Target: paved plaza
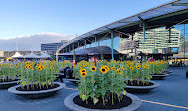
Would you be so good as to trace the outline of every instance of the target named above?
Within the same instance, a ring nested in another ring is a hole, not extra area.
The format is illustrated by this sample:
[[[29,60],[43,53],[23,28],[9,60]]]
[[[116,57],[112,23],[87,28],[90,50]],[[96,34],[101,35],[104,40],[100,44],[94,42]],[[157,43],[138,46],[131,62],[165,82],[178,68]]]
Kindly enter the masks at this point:
[[[157,88],[152,90],[151,92],[142,94],[136,94],[134,95],[138,96],[143,102],[142,106],[136,111],[184,111],[188,110],[188,80],[185,76],[186,69],[182,67],[183,68],[170,67],[169,70],[173,72],[164,80],[156,80],[154,81],[160,83],[160,86]],[[64,106],[64,99],[69,95],[72,93],[77,92],[75,83],[70,82],[65,79],[66,88],[65,88],[60,91],[55,95],[48,98],[39,99],[35,99],[29,100],[19,96],[9,93],[6,89],[0,90],[0,111],[70,111],[69,109]]]

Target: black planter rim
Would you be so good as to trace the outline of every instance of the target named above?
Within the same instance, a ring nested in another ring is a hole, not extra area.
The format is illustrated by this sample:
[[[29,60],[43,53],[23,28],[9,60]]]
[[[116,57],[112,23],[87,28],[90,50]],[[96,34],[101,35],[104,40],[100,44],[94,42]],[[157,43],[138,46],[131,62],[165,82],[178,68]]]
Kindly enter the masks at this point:
[[[0,85],[3,85],[14,84],[20,81],[21,80],[17,80],[17,81],[5,82],[1,82]]]
[[[164,75],[153,75],[151,74],[152,77],[166,77],[170,75],[171,74],[162,73],[160,73]]]
[[[9,88],[8,91],[11,93],[22,95],[30,95],[34,94],[32,95],[39,94],[48,93],[60,90],[66,86],[64,83],[53,82],[55,83],[53,84],[56,84],[61,85],[59,87],[51,89],[38,91],[20,91],[15,89],[23,85],[20,85],[22,84],[14,86]]]
[[[70,109],[74,111],[108,111],[110,110],[103,109],[105,110],[101,109],[91,109],[80,106],[74,103],[73,100],[75,97],[79,95],[79,92],[75,93],[74,93],[66,97],[64,101],[65,106]],[[132,102],[129,106],[118,109],[111,109],[110,111],[133,111],[137,109],[141,106],[142,102],[141,102],[140,98],[139,98],[136,96],[129,93],[128,92],[126,96],[130,97],[132,100]]]
[[[161,85],[160,84],[152,81],[147,81],[154,84],[150,86],[131,86],[127,85],[126,88],[137,89],[152,89],[157,87]]]

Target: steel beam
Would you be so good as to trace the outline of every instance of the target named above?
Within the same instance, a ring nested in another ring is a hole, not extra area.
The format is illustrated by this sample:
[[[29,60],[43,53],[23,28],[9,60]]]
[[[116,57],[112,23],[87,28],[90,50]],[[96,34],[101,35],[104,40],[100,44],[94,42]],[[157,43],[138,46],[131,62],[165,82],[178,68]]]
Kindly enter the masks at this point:
[[[111,43],[112,55],[112,60],[114,60],[114,49],[113,51],[114,48],[114,44],[113,46],[114,40],[113,42],[114,36],[114,31],[112,30],[110,30],[111,36]]]

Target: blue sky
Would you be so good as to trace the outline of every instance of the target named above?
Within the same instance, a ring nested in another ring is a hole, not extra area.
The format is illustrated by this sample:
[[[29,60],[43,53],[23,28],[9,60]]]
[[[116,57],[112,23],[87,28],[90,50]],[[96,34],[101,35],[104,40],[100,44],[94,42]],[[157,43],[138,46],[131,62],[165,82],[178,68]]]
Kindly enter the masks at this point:
[[[0,0],[0,38],[14,38],[20,36],[30,35],[39,33],[44,32],[50,32],[62,34],[67,34],[80,35],[94,29],[99,27],[110,23],[115,21],[138,13],[154,7],[168,2],[173,0]]]

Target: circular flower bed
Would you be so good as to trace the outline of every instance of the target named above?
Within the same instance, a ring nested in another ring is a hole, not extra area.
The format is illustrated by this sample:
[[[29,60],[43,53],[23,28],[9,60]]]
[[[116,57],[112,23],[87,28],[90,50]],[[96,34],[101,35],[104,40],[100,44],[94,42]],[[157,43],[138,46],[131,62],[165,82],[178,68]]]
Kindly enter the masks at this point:
[[[54,61],[42,62],[40,61],[39,63],[31,62],[23,62],[18,65],[15,66],[15,70],[17,70],[17,74],[19,74],[19,77],[21,85],[16,86],[9,88],[9,92],[25,96],[31,98],[38,98],[47,96],[52,94],[55,92],[56,92],[66,86],[64,85],[66,84],[55,83],[54,80],[56,79],[56,75],[58,71],[59,73],[60,63]]]
[[[16,76],[16,72],[17,74],[16,70],[16,66],[18,66],[13,64],[14,63],[2,63],[4,64],[0,64],[0,89],[6,89],[12,86],[17,85],[18,82],[19,84],[19,80]]]
[[[9,92],[22,96],[26,97],[27,98],[41,98],[50,96],[54,94],[58,91],[65,87],[66,85],[64,83],[60,83],[54,82],[53,86],[50,85],[42,87],[40,88],[36,86],[38,85],[34,85],[32,88],[31,84],[29,87],[22,87],[22,85],[17,85],[12,87],[8,89]]]
[[[95,110],[110,111],[108,110],[113,111],[133,111],[137,109],[141,106],[142,103],[140,99],[137,97],[131,94],[127,93],[126,96],[123,97],[122,102],[117,101],[113,101],[115,102],[113,106],[110,102],[108,104],[107,102],[105,106],[104,106],[101,98],[98,103],[95,105],[91,102],[93,101],[88,99],[88,104],[87,104],[80,99],[79,97],[79,93],[74,93],[72,94],[65,98],[64,102],[65,106],[72,110],[77,111],[97,111]]]

